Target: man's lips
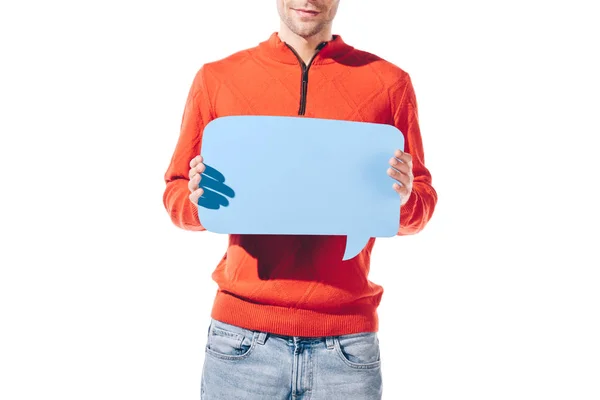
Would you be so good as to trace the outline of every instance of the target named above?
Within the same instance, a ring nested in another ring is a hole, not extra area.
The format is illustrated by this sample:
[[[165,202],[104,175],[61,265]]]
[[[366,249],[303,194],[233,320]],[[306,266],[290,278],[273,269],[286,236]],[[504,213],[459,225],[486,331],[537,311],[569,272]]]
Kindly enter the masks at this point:
[[[292,9],[302,16],[315,16],[319,14],[319,12],[318,11],[302,9]]]

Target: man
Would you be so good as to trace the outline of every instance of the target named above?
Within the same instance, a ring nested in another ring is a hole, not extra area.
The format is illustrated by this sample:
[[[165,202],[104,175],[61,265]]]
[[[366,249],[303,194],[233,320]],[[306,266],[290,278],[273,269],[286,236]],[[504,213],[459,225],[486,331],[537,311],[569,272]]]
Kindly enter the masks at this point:
[[[379,352],[377,308],[383,293],[382,287],[369,281],[370,256],[375,239],[371,238],[365,248],[353,259],[342,261],[346,240],[344,236],[298,235],[232,235],[227,251],[212,274],[219,287],[212,310],[201,383],[202,397],[209,399],[281,400],[288,399],[334,400],[380,399],[382,395],[381,361]],[[165,177],[164,204],[174,224],[183,229],[195,231],[205,230],[199,219],[197,205],[203,191],[199,186],[204,166],[200,155],[203,129],[213,119],[230,115],[270,115],[320,118],[393,124],[405,135],[405,149],[390,155],[391,190],[395,190],[401,198],[401,214],[398,235],[414,234],[422,230],[432,216],[437,199],[424,158],[417,113],[417,103],[409,75],[397,66],[346,44],[339,35],[332,35],[332,25],[340,0],[276,0],[281,21],[280,30],[255,47],[238,52],[224,59],[203,65],[194,78],[183,114],[179,139]]]

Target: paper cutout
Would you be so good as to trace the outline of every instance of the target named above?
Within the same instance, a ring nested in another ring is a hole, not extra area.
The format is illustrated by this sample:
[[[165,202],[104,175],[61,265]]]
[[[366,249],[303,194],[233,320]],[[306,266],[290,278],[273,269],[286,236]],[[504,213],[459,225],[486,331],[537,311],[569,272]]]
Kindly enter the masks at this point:
[[[205,191],[199,202],[199,218],[204,227],[210,232],[231,234],[347,235],[347,241],[343,260],[353,258],[364,248],[370,237],[391,237],[397,234],[400,218],[400,197],[392,186],[394,179],[387,175],[388,163],[396,149],[404,150],[404,137],[396,127],[390,125],[298,117],[252,116],[230,116],[214,119],[204,128],[201,153],[206,167],[200,185]]]

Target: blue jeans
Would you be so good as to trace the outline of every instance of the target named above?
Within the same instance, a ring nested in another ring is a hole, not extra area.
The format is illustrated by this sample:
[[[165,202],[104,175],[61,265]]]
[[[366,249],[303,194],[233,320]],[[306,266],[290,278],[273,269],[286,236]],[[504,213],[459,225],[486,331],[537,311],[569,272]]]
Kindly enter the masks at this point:
[[[250,330],[211,319],[205,351],[205,358],[201,381],[201,400],[380,400],[382,396],[382,380],[379,341],[376,331],[339,336],[312,338],[285,336]]]

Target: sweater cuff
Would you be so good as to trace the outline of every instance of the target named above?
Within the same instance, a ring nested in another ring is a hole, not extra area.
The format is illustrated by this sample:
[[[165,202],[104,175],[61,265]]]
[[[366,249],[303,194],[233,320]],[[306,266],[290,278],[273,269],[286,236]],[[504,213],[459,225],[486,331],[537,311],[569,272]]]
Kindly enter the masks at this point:
[[[192,213],[193,217],[200,227],[201,232],[202,231],[206,230],[202,225],[202,224],[199,218],[199,212],[198,205],[191,204],[192,208]]]
[[[413,190],[406,204],[402,205],[400,209],[400,226],[407,226],[407,220],[412,216],[417,200],[417,193]]]

